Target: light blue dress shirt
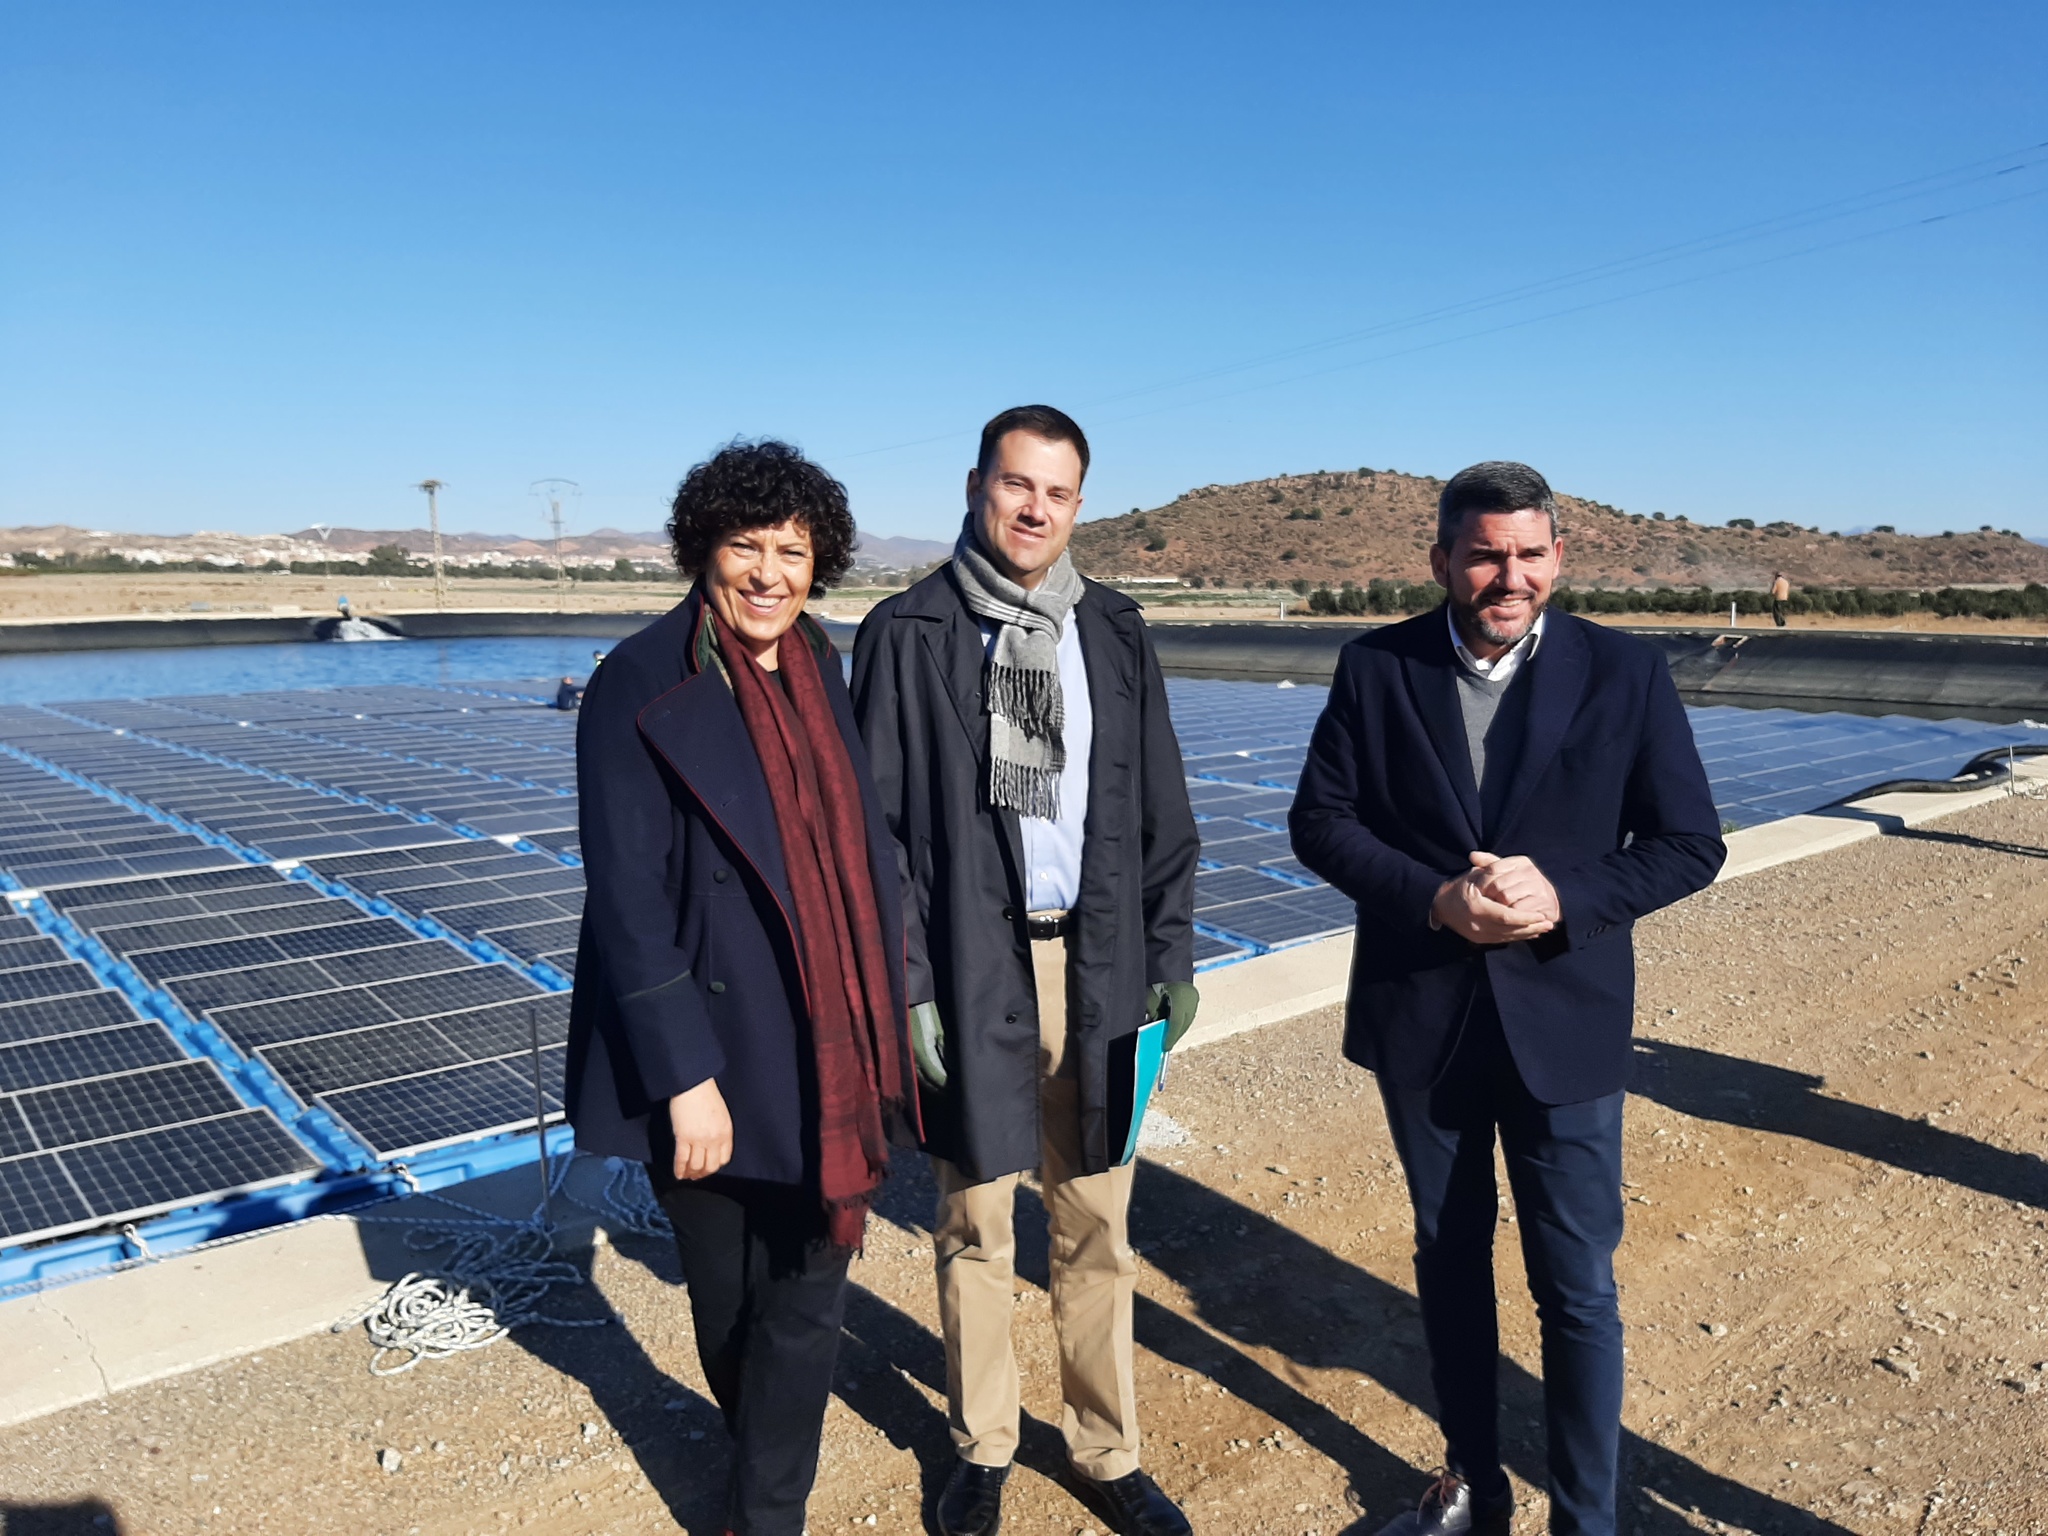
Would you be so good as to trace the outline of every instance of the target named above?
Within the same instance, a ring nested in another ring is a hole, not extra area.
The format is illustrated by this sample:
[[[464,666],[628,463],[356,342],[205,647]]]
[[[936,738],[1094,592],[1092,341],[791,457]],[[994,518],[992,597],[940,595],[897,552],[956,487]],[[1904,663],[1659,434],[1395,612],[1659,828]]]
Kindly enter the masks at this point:
[[[1078,898],[1089,784],[1089,762],[1092,739],[1092,710],[1078,621],[1070,611],[1056,651],[1063,698],[1065,763],[1060,782],[1060,814],[1056,820],[1019,817],[1028,912],[1072,909]],[[984,639],[985,654],[993,648],[997,626],[988,620],[978,620]]]

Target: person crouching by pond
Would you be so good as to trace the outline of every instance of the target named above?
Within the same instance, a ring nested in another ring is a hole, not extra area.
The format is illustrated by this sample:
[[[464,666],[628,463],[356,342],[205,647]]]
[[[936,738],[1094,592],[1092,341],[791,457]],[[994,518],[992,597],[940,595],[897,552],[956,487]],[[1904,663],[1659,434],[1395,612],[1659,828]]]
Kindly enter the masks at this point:
[[[580,1151],[643,1160],[675,1232],[702,1364],[734,1442],[726,1525],[737,1536],[800,1536],[840,1337],[847,1269],[895,1146],[915,1146],[920,1131],[905,1010],[900,871],[834,650],[803,604],[849,568],[856,534],[842,485],[785,443],[736,441],[690,471],[675,495],[669,527],[678,568],[695,582],[684,603],[616,647],[589,682],[578,725],[578,777],[587,890],[570,1027],[565,1097]]]

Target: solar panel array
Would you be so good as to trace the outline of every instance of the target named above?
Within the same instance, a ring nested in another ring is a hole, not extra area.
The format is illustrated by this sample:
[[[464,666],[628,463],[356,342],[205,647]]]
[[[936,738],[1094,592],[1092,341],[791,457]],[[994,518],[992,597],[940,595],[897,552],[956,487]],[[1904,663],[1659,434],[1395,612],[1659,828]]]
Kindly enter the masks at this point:
[[[45,1237],[314,1173],[322,1163],[290,1133],[320,1111],[360,1146],[361,1161],[387,1160],[559,1117],[567,1008],[582,890],[581,870],[558,853],[506,846],[532,830],[562,851],[575,848],[573,720],[518,701],[406,690],[86,702],[0,710],[0,787],[15,787],[0,842],[0,871],[44,898],[48,929],[0,937],[0,1007],[35,1000],[42,1016],[19,1029],[152,1043],[166,1099],[183,1083],[184,1099],[157,1110],[132,1095],[110,1099],[108,1124],[155,1136],[166,1114],[183,1126],[226,1093],[243,1119],[166,1145],[153,1183],[88,1169],[42,1110],[9,1128],[0,1175],[0,1242]],[[73,959],[50,933],[64,933],[92,965]],[[143,1019],[110,980],[159,1017]],[[68,1045],[83,1070],[99,1057]]]
[[[1218,964],[1350,930],[1356,918],[1353,903],[1301,866],[1292,854],[1285,823],[1313,728],[1327,695],[1327,690],[1173,678],[1166,684],[1201,842],[1195,905],[1198,966]]]
[[[0,923],[0,1243],[58,1235],[312,1175],[340,1144],[384,1161],[531,1124],[535,1111],[556,1118],[583,894],[576,828],[574,718],[542,707],[554,685],[515,678],[429,687],[354,688],[0,707],[0,880],[42,896]],[[1348,930],[1353,906],[1293,859],[1284,823],[1326,689],[1178,679],[1167,684],[1202,844],[1196,895],[1197,964],[1209,967]],[[1711,708],[1690,712],[1724,817],[1741,824],[1812,808],[1881,776],[1947,776],[1967,758],[2019,733],[1971,724]],[[346,1134],[340,1143],[308,1130],[331,1121]]]
[[[193,1058],[160,1019],[147,1018],[66,947],[61,928],[12,910],[0,920],[0,1244],[59,1236],[300,1178],[317,1170],[319,1162],[270,1111],[245,1101],[214,1062]],[[0,759],[0,871],[14,887],[58,893],[110,881],[123,888],[238,878],[239,862],[219,849],[14,759]]]
[[[1688,709],[1694,731],[1721,816],[1740,827],[1811,811],[1879,781],[1902,778],[1947,779],[1973,757],[2018,743],[2043,741],[2042,728],[1950,720],[1931,720],[1717,706]]]

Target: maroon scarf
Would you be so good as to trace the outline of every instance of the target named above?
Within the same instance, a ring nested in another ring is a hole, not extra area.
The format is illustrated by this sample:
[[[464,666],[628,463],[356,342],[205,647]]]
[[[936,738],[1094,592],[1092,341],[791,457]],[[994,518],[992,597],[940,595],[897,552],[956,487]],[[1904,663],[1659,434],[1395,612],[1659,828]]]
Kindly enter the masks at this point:
[[[767,783],[795,908],[794,925],[816,1066],[819,1104],[819,1174],[832,1245],[860,1249],[868,1210],[889,1163],[885,1121],[914,1103],[906,1091],[907,1024],[894,1004],[871,868],[861,789],[806,637],[798,626],[785,633],[778,650],[782,686],[770,677],[707,604],[718,651]]]

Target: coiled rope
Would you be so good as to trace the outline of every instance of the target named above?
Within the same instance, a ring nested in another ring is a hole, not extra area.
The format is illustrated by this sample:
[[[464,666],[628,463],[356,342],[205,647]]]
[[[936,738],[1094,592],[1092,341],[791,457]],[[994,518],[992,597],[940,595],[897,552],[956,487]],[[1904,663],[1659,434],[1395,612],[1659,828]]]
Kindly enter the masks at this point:
[[[514,1222],[441,1195],[424,1195],[475,1219],[457,1222],[399,1217],[369,1218],[405,1222],[418,1228],[405,1236],[407,1249],[421,1253],[447,1248],[449,1255],[430,1272],[410,1271],[367,1306],[336,1321],[330,1330],[338,1334],[362,1324],[375,1348],[368,1369],[376,1376],[397,1375],[419,1364],[490,1346],[520,1326],[595,1327],[612,1322],[612,1315],[577,1318],[559,1316],[542,1308],[549,1291],[558,1286],[578,1287],[587,1282],[582,1269],[557,1255],[545,1200],[525,1222]],[[574,1154],[564,1153],[554,1160],[547,1187],[550,1194],[558,1192]]]
[[[574,1152],[553,1156],[546,1185],[548,1196],[526,1221],[515,1222],[438,1193],[421,1196],[469,1216],[469,1221],[385,1216],[365,1219],[402,1222],[417,1228],[406,1236],[406,1248],[421,1253],[447,1248],[449,1256],[430,1271],[411,1271],[365,1307],[333,1323],[331,1331],[338,1334],[362,1324],[374,1348],[369,1369],[376,1376],[398,1375],[420,1363],[487,1347],[521,1326],[595,1327],[615,1321],[613,1314],[572,1319],[544,1310],[543,1303],[554,1287],[581,1287],[589,1279],[577,1265],[557,1256],[548,1200],[558,1195],[599,1217],[607,1230],[667,1240],[674,1234],[641,1163],[609,1158],[609,1177],[595,1206],[563,1191]]]

